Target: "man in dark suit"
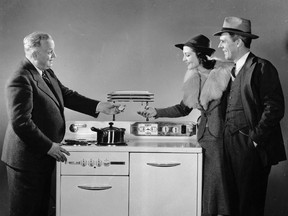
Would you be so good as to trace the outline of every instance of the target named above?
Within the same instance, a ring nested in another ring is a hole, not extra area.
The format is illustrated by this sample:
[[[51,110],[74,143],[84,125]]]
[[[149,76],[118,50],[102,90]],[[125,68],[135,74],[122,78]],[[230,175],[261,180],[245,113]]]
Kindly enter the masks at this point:
[[[67,161],[65,154],[69,155],[68,151],[61,147],[60,143],[64,137],[65,127],[64,107],[95,117],[101,112],[107,114],[118,114],[120,105],[108,102],[102,102],[85,97],[67,88],[59,81],[51,68],[53,60],[56,56],[54,51],[55,45],[51,36],[45,33],[35,32],[24,38],[24,49],[26,58],[8,81],[6,86],[7,106],[9,121],[6,133],[3,147],[2,160],[6,163],[9,189],[9,197],[10,215],[17,216],[44,216],[48,214],[51,178],[56,161]]]
[[[251,33],[251,24],[250,20],[236,17],[226,17],[221,30],[213,35],[220,36],[220,42],[218,47],[222,49],[226,59],[235,62],[235,68],[230,86],[230,90],[227,99],[227,104],[224,135],[224,141],[225,155],[228,169],[229,181],[233,211],[232,215],[241,216],[263,216],[264,212],[266,193],[269,173],[272,165],[276,164],[281,161],[286,160],[286,157],[282,134],[280,126],[280,121],[284,115],[284,98],[277,70],[269,61],[258,57],[250,52],[250,45],[252,40],[259,37]]]

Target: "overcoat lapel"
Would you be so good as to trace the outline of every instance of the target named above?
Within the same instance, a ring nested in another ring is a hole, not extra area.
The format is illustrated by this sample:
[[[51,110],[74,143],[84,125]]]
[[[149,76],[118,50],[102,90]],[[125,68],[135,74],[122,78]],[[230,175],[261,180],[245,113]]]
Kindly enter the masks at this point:
[[[253,64],[253,60],[255,56],[251,53],[250,53],[244,65],[240,71],[239,74],[241,74],[241,84],[242,82],[241,89],[241,96],[243,107],[245,111],[246,119],[249,124],[250,128],[252,128],[254,127],[252,121],[254,118],[252,115],[252,113],[249,108],[250,107],[249,104],[253,104],[255,103],[255,99],[252,97],[253,93],[250,85],[254,69],[256,64]]]

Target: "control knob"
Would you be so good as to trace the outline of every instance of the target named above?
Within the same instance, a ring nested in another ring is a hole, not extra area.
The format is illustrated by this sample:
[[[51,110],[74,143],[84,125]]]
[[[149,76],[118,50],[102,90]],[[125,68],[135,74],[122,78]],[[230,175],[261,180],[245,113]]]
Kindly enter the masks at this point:
[[[172,130],[173,133],[176,134],[180,131],[179,130],[178,127],[173,127]]]
[[[80,163],[84,168],[87,164],[87,161],[83,159],[83,160],[80,161]]]
[[[162,128],[162,132],[165,134],[167,134],[169,130],[169,127],[167,126],[163,126]]]

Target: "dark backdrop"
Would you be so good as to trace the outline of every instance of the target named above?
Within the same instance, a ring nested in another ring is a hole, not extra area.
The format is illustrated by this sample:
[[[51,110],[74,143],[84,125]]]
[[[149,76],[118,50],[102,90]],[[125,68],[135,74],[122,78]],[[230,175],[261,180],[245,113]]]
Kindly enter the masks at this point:
[[[182,53],[174,47],[175,43],[186,41],[196,34],[201,33],[210,36],[214,49],[218,46],[219,38],[212,36],[222,25],[225,16],[238,16],[252,19],[252,31],[261,37],[252,43],[252,50],[255,54],[268,59],[276,66],[279,71],[287,105],[288,81],[287,67],[288,33],[288,4],[286,0],[140,0],[5,0],[0,0],[0,99],[0,154],[2,150],[2,143],[7,123],[7,118],[3,92],[5,82],[24,55],[22,41],[25,36],[35,30],[45,31],[51,34],[55,40],[57,56],[53,68],[64,84],[88,96],[106,101],[107,93],[117,90],[147,90],[155,94],[154,106],[159,107],[176,104],[181,98],[181,87],[186,67],[182,62]],[[269,182],[266,210],[266,216],[288,216],[288,178],[287,174],[288,162],[282,162],[277,166],[273,167]],[[7,212],[7,184],[4,164],[0,161],[0,215],[6,216]],[[118,116],[116,120],[144,120],[136,115],[136,109],[142,109],[141,104],[128,104],[126,112]],[[67,110],[66,111],[67,120],[94,120],[89,117]],[[281,123],[287,148],[287,114]],[[183,119],[195,121],[199,113],[193,111],[190,116]],[[215,55],[223,59],[222,51],[218,50]],[[111,120],[106,116],[100,115],[100,120]]]

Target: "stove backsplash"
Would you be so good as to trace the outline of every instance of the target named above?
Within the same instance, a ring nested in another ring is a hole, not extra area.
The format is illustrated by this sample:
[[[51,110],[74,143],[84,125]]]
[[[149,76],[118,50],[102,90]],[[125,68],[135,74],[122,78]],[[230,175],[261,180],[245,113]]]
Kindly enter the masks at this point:
[[[196,123],[192,122],[184,121],[180,122],[174,121],[150,121],[144,122],[122,121],[113,121],[113,127],[121,128],[125,128],[125,139],[138,139],[148,137],[146,138],[165,137],[185,137],[187,138],[196,136]],[[66,133],[64,139],[75,140],[91,140],[89,141],[97,140],[97,132],[92,131],[91,127],[102,129],[108,127],[111,121],[66,121]]]

